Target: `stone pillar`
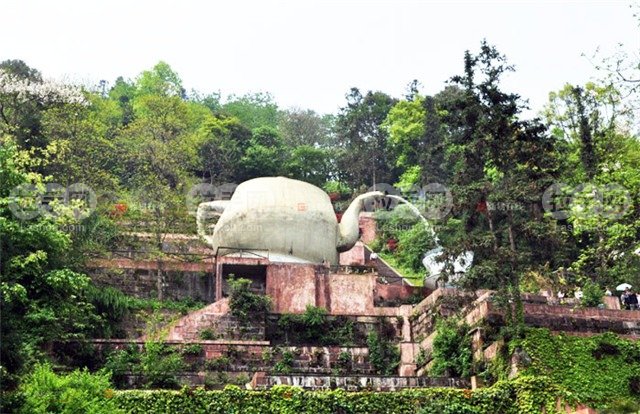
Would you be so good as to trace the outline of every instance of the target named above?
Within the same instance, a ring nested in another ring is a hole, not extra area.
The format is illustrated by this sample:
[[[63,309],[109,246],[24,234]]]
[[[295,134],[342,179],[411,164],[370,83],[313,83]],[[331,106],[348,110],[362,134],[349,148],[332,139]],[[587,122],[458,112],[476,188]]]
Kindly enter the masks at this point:
[[[472,390],[476,390],[477,388],[481,388],[485,385],[484,384],[483,380],[479,377],[474,375],[474,376],[471,377],[471,388]]]
[[[222,299],[222,287],[223,283],[222,278],[222,272],[223,264],[218,261],[216,261],[216,267],[215,276],[216,280],[215,287],[215,301],[217,301]]]
[[[479,327],[475,327],[477,328],[472,329],[470,333],[472,336],[472,351],[473,359],[477,361],[484,358],[483,350],[483,346],[484,342],[483,339],[484,333],[484,329]]]

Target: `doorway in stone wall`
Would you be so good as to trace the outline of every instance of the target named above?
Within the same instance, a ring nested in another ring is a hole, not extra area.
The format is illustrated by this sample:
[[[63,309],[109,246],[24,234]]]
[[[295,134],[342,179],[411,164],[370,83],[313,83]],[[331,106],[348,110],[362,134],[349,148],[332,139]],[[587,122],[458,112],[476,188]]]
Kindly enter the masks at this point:
[[[227,297],[229,293],[228,279],[231,277],[240,278],[251,280],[251,291],[258,294],[264,295],[266,292],[266,281],[267,265],[255,265],[233,264],[224,264],[222,267],[222,293],[223,297]]]

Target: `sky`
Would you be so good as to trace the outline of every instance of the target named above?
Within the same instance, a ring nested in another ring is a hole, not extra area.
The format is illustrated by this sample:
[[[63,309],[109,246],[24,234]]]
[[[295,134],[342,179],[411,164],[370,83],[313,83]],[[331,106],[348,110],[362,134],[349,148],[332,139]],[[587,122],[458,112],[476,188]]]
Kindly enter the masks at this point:
[[[517,93],[528,100],[533,112],[540,110],[547,100],[549,92],[560,89],[565,83],[582,84],[601,76],[595,68],[598,59],[612,54],[621,41],[630,52],[640,52],[640,29],[630,6],[639,0],[617,1],[404,1],[304,1],[228,1],[58,0],[3,0],[0,30],[0,60],[21,59],[47,77],[96,85],[102,78],[111,83],[119,76],[132,79],[162,60],[168,63],[180,76],[187,90],[195,89],[201,93],[220,92],[224,95],[254,92],[270,92],[280,107],[312,109],[320,113],[334,113],[345,104],[345,96],[351,87],[367,90],[379,90],[400,98],[410,80],[419,79],[424,94],[438,93],[451,76],[462,73],[464,51],[478,52],[482,38],[496,46],[517,69],[503,81],[504,91]]]

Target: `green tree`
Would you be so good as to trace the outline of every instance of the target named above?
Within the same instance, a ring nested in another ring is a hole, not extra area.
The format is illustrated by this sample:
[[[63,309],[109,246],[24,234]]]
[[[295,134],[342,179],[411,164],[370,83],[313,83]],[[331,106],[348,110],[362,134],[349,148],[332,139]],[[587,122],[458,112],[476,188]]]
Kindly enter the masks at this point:
[[[638,170],[638,139],[627,130],[631,120],[625,110],[621,93],[610,85],[605,86],[589,83],[583,87],[566,85],[560,92],[550,94],[550,102],[545,113],[556,140],[556,146],[564,161],[561,173],[562,181],[572,188],[572,202],[566,209],[566,223],[570,224],[577,256],[570,268],[578,279],[573,282],[580,284],[595,282],[601,285],[614,285],[625,281],[638,280],[639,258],[634,252],[638,248],[637,238],[639,226],[638,217],[638,192],[640,185]]]
[[[228,115],[238,118],[243,125],[251,130],[264,126],[277,128],[278,122],[278,108],[272,96],[268,93],[256,93],[240,96],[231,96],[222,107],[222,114]]]
[[[296,147],[291,150],[291,154],[285,167],[288,175],[293,178],[308,182],[322,188],[330,178],[334,169],[332,152],[330,149],[318,148],[307,145],[302,145]]]
[[[389,112],[396,102],[393,98],[382,92],[368,92],[364,97],[357,88],[352,88],[347,97],[347,105],[341,109],[336,122],[336,139],[339,143],[338,164],[342,180],[353,187],[382,182],[393,183],[398,179],[395,169],[395,161],[387,150],[388,142],[388,133],[382,125]]]
[[[464,75],[456,76],[451,81],[463,90],[442,103],[446,114],[443,119],[448,131],[447,146],[448,163],[453,167],[452,191],[455,199],[449,223],[459,223],[464,231],[454,232],[452,237],[447,237],[445,247],[451,258],[468,249],[474,252],[474,263],[464,280],[466,286],[482,286],[498,289],[506,307],[508,323],[519,327],[523,320],[519,288],[521,275],[529,269],[553,262],[558,239],[551,220],[544,218],[541,203],[541,194],[553,181],[557,167],[553,141],[545,132],[546,128],[537,120],[523,121],[519,119],[522,108],[518,95],[503,92],[499,85],[501,76],[512,69],[496,49],[483,42],[479,54],[465,53]]]
[[[136,80],[136,94],[140,96],[149,95],[154,95],[168,97],[168,96],[185,97],[185,91],[182,85],[182,81],[178,75],[166,62],[160,61],[150,70],[142,72]]]
[[[295,148],[304,145],[315,147],[329,147],[335,144],[334,138],[332,132],[334,118],[329,115],[322,116],[311,110],[294,109],[290,110],[281,111],[278,118],[278,128],[281,132],[285,145]]]
[[[238,118],[230,117],[216,117],[207,121],[202,125],[200,133],[203,137],[198,153],[200,158],[203,179],[207,179],[212,183],[223,183],[240,180],[243,173],[240,167],[240,161],[244,152],[250,144],[251,131],[241,124]]]
[[[35,173],[28,173],[19,166],[24,163],[12,139],[3,136],[0,140],[0,289],[2,309],[0,327],[2,338],[0,345],[3,366],[1,383],[4,390],[14,384],[15,375],[42,357],[45,350],[51,350],[54,341],[81,340],[91,333],[101,322],[86,295],[90,280],[88,276],[70,270],[66,265],[71,239],[69,235],[59,230],[58,223],[54,218],[41,215],[34,217],[24,214],[37,198],[19,197],[10,192],[18,186],[31,183],[35,186],[32,191],[41,191],[43,178]]]

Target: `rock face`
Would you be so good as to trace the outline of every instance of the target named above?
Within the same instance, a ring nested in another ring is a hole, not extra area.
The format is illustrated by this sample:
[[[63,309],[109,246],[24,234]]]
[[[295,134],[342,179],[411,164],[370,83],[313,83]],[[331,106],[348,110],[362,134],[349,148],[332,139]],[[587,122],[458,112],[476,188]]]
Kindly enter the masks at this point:
[[[224,202],[216,201],[201,204],[198,209],[198,223],[199,233],[207,240],[214,250],[225,247],[235,249],[264,250],[285,260],[300,260],[315,263],[328,262],[332,264],[338,264],[338,252],[350,249],[358,238],[358,214],[362,208],[366,198],[381,195],[381,193],[368,193],[358,197],[344,214],[342,223],[338,224],[329,196],[321,189],[308,183],[283,177],[261,177],[244,182],[238,186],[231,200]],[[212,232],[204,224],[207,213],[212,211],[220,217]]]

